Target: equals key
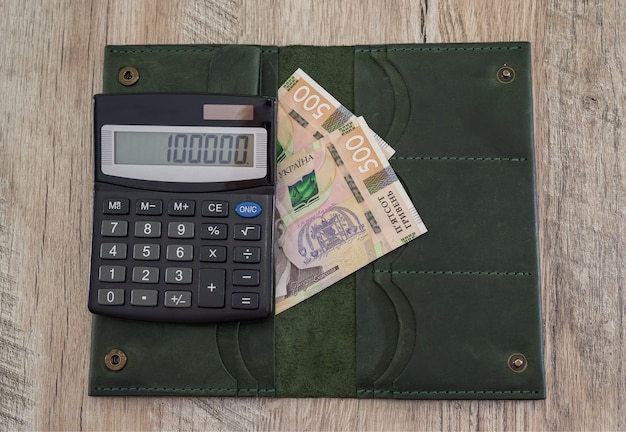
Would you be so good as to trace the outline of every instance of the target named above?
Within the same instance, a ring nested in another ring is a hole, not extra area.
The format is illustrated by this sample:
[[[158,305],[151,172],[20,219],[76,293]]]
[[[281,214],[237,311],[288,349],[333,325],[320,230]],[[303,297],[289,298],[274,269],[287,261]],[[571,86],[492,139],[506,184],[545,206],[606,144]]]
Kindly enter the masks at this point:
[[[241,293],[237,292],[232,294],[232,307],[235,309],[258,309],[259,305],[259,297],[257,293]]]

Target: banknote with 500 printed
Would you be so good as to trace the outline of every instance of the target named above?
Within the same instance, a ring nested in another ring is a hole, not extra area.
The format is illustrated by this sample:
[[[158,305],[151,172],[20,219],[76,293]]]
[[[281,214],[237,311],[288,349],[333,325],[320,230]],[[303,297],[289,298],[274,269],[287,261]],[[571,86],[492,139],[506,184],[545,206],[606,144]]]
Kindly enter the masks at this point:
[[[277,222],[275,233],[276,282],[276,314],[309,298],[332,284],[392,250],[426,232],[426,228],[367,125],[358,118],[353,117],[326,137],[282,160],[278,165],[278,177],[276,194]]]
[[[277,135],[277,161],[280,162],[285,158],[295,153],[336,130],[350,120],[354,115],[314,80],[299,68],[294,72],[278,90]],[[385,154],[387,158],[391,157],[396,151],[372,131],[372,135]]]

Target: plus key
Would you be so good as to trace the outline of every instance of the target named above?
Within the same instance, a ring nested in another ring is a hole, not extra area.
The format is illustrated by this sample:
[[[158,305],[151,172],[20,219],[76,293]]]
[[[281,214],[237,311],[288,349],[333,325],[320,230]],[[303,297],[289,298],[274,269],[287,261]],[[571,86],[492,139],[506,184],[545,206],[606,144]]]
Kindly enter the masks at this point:
[[[201,269],[199,272],[198,295],[198,307],[217,308],[225,307],[225,277],[226,271],[223,269]]]

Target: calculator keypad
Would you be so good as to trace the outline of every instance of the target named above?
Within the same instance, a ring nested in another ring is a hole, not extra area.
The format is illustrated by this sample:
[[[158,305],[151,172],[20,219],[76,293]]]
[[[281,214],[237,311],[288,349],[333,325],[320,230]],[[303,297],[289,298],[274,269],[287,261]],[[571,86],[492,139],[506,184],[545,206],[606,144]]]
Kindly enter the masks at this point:
[[[162,194],[157,198],[155,193],[127,192],[118,196],[113,192],[101,193],[101,198],[96,190],[95,204],[102,203],[94,208],[94,225],[90,309],[96,313],[134,319],[176,322],[209,322],[261,318],[269,315],[273,308],[273,262],[271,256],[273,224],[273,196],[269,194]],[[242,204],[250,206],[262,216],[239,215],[239,211],[234,211]]]

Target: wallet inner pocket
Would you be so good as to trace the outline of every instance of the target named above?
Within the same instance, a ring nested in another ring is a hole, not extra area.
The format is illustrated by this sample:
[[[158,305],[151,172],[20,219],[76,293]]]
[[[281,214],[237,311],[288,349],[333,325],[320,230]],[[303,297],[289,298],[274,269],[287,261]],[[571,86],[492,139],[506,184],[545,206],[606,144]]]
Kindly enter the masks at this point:
[[[380,329],[395,321],[409,323],[393,340],[394,358],[388,359],[359,355],[357,363],[359,395],[365,397],[411,398],[465,398],[490,397],[495,398],[536,397],[542,393],[542,352],[535,342],[540,333],[540,318],[534,308],[537,294],[535,277],[480,275],[416,275],[409,271],[396,270],[382,273],[390,275],[377,284],[359,285],[359,295],[368,295],[368,300],[358,301],[359,306],[367,301],[371,305],[381,291],[397,291],[396,296],[400,301],[394,304],[394,311],[383,308],[375,314],[368,315],[383,324]],[[510,354],[523,352],[529,367],[522,373],[515,373],[507,365]],[[358,327],[359,354],[386,352],[391,347],[385,347],[383,352],[361,332]],[[384,373],[371,375],[371,363],[385,361]],[[374,280],[380,270],[371,269]]]
[[[199,326],[165,323],[154,323],[120,319],[94,315],[93,320],[90,395],[125,395],[140,394],[161,395],[165,394],[236,395],[238,390],[237,378],[230,374],[224,363],[218,344],[217,325],[203,325]],[[111,370],[105,365],[105,356],[114,349],[121,350],[127,358],[127,364],[120,370]]]

